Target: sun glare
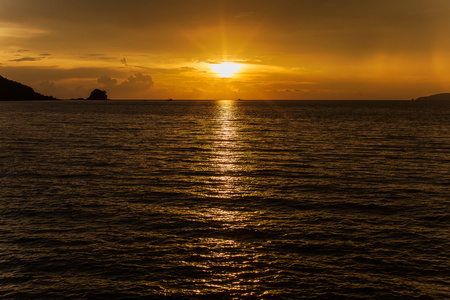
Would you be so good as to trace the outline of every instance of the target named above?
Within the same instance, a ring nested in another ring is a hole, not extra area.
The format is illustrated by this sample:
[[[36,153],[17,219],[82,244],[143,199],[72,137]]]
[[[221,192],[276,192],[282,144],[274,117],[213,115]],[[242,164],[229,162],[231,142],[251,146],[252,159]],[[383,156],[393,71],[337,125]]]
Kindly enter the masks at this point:
[[[231,62],[223,62],[225,63],[215,64],[211,64],[211,67],[214,72],[217,73],[220,77],[229,78],[231,77],[240,70],[242,66],[239,64]]]

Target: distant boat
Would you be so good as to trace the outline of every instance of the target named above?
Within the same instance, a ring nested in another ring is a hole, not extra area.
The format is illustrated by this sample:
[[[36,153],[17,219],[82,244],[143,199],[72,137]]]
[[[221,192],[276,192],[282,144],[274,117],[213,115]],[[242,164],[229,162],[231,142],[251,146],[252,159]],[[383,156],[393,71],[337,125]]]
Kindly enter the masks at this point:
[[[171,98],[169,99],[165,100],[167,101],[173,101],[173,99]]]
[[[241,101],[243,100],[240,98],[236,100]]]

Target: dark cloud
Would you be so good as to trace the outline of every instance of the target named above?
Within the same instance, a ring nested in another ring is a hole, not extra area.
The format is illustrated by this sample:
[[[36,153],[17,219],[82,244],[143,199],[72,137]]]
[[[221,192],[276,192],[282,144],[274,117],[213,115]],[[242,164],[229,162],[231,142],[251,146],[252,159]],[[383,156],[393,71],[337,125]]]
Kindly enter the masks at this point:
[[[28,52],[31,50],[25,49],[17,49],[19,50],[15,50],[5,51],[8,53],[21,53]]]
[[[20,58],[11,60],[8,61],[17,62],[21,62],[34,61],[38,61],[43,59],[43,57],[24,57]]]
[[[32,82],[38,79],[41,81],[51,81],[62,80],[99,78],[106,73],[118,78],[122,78],[127,75],[119,70],[117,70],[106,68],[59,68],[56,66],[49,66],[45,67],[37,66],[4,66],[2,69],[2,75],[12,78],[20,82]]]
[[[69,88],[63,85],[50,81],[46,80],[33,85],[34,89],[39,92],[46,95],[51,95],[63,99],[78,98],[83,96],[86,97],[93,88],[89,86],[82,87],[84,86],[73,86]]]
[[[140,98],[155,85],[151,76],[140,73],[137,73],[133,76],[129,76],[127,80],[120,82],[116,79],[109,77],[111,76],[105,75],[101,76],[97,81],[104,86],[105,89],[110,93],[111,97],[126,98],[131,98],[135,97]]]
[[[97,81],[102,84],[106,87],[116,87],[118,82],[116,79],[114,79],[107,75],[103,75],[105,76],[99,77]]]
[[[109,56],[101,56],[103,57],[99,57],[96,59],[103,60],[117,60],[117,57]]]
[[[119,85],[120,87],[128,89],[143,89],[145,90],[150,88],[154,86],[154,83],[152,77],[148,75],[144,75],[140,73],[136,73],[135,76],[131,76],[126,80]]]

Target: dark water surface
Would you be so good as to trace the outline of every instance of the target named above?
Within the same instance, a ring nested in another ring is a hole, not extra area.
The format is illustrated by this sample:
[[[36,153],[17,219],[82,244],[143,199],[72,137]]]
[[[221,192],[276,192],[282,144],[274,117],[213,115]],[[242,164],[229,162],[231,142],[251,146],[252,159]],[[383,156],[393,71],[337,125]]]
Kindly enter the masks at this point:
[[[32,299],[137,299],[141,298],[222,299],[444,299],[450,297],[449,171],[450,167],[450,105],[393,101],[339,101],[335,102],[281,101],[114,101],[62,101],[58,102],[0,102],[0,297]]]

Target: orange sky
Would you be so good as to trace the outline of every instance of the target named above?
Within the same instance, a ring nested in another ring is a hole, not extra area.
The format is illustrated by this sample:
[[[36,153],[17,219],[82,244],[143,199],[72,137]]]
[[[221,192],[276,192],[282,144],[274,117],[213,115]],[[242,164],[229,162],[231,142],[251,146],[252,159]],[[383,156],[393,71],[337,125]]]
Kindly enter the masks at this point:
[[[308,99],[409,99],[431,94],[450,91],[450,0],[382,0],[372,1],[350,0],[279,0],[275,1],[255,0],[126,0],[0,0],[0,75],[29,85],[39,92],[61,98],[87,97],[93,88],[105,88],[112,99]],[[240,65],[240,70],[230,77],[221,77],[212,67],[223,62],[233,62]]]

